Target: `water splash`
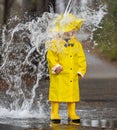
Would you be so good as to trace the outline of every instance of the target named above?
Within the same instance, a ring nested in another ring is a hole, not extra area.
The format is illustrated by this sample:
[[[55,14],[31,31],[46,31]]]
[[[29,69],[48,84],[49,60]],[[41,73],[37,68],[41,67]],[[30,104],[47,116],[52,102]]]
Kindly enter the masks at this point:
[[[108,6],[104,3],[97,1],[99,2],[94,3],[94,1],[90,0],[83,0],[75,1],[77,0],[72,1],[74,0],[69,0],[67,5],[65,6],[61,6],[60,10],[64,10],[62,12],[60,11],[57,13],[64,13],[62,14],[73,13],[77,18],[81,18],[84,19],[84,24],[82,28],[78,34],[78,39],[81,41],[86,40],[88,39],[93,40],[93,35],[94,31],[95,31],[99,28],[101,28],[101,22],[103,18],[107,13],[108,12],[107,7]],[[63,0],[63,4],[61,0],[61,4],[64,5],[65,5],[65,3]],[[57,4],[59,1],[60,0],[57,0]],[[94,4],[96,4],[95,6],[94,8]],[[95,43],[94,41],[94,45],[95,47]]]
[[[89,37],[92,41],[93,39],[93,32],[97,30],[99,28],[101,28],[101,22],[103,18],[107,13],[107,6],[106,4],[102,4],[97,7],[99,8],[95,10],[88,7],[86,2],[85,0],[84,7],[82,1],[81,4],[81,9],[79,11],[79,16],[83,18],[85,20],[84,25],[84,30],[86,30],[90,32],[90,36]]]
[[[0,80],[5,82],[1,85],[6,85],[7,90],[6,91],[5,99],[8,99],[6,100],[0,100],[0,109],[4,113],[0,113],[1,117],[6,117],[8,116],[20,118],[19,117],[25,118],[26,117],[39,117],[44,116],[43,113],[45,102],[43,102],[44,94],[40,92],[40,81],[43,77],[47,77],[48,76],[46,58],[45,56],[48,48],[45,48],[45,42],[50,40],[57,35],[55,34],[57,33],[50,32],[52,33],[48,33],[52,27],[53,28],[55,24],[54,20],[58,15],[59,14],[48,13],[44,13],[42,17],[39,17],[31,21],[27,22],[22,21],[17,17],[10,19],[7,26],[3,27],[2,36],[2,45],[0,49],[2,58],[0,65]],[[93,38],[93,31],[100,27],[99,25],[102,19],[106,13],[106,6],[104,5],[100,5],[98,10],[95,10],[88,8],[88,3],[85,2],[87,1],[82,1],[78,7],[80,7],[80,9],[76,7],[75,7],[74,11],[72,8],[73,4],[73,0],[69,0],[69,2],[65,11],[65,14],[70,12],[73,11],[73,15],[74,14],[78,17],[85,19],[84,25],[82,30],[79,32],[83,37],[87,29],[90,33],[90,37],[89,35],[87,38]],[[80,39],[81,37],[82,36],[78,37]],[[86,40],[86,36],[85,35],[85,40]],[[37,90],[39,91],[37,94]]]
[[[72,8],[73,0],[69,0],[69,2],[68,3],[65,11],[64,14],[65,15],[69,13],[70,13],[70,12]]]
[[[49,23],[53,17],[52,14],[46,13],[44,13],[43,16],[29,22],[24,23],[20,22],[13,28],[9,29],[6,29],[6,27],[4,27],[2,35],[2,44],[1,48],[2,52],[1,51],[2,60],[0,68],[1,80],[5,80],[4,81],[7,85],[6,98],[7,96],[8,100],[7,103],[1,103],[3,104],[7,104],[6,108],[10,111],[28,111],[26,112],[34,111],[35,108],[37,110],[36,111],[40,112],[40,110],[43,106],[41,103],[42,98],[39,98],[40,94],[37,99],[36,94],[36,90],[39,86],[41,78],[48,76],[47,69],[46,56],[45,58],[46,53],[45,44],[46,41],[50,40],[51,36],[52,35],[48,35],[47,31],[49,24]],[[27,80],[29,79],[30,81]]]

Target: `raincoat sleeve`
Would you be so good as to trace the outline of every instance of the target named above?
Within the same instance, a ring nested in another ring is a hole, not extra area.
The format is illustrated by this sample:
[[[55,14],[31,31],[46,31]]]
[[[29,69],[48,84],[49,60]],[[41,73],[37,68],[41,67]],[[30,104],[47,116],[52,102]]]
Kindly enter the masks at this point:
[[[85,77],[84,76],[86,72],[86,59],[83,48],[82,47],[81,43],[79,43],[79,47],[77,48],[79,48],[78,59],[78,67],[77,74],[81,76],[81,77]]]
[[[56,72],[55,73],[56,68],[60,66],[61,67],[62,67],[59,63],[58,59],[57,50],[55,49],[57,49],[55,45],[53,45],[53,42],[51,46],[48,50],[47,53],[47,54],[48,68],[49,66],[50,73],[55,74]]]

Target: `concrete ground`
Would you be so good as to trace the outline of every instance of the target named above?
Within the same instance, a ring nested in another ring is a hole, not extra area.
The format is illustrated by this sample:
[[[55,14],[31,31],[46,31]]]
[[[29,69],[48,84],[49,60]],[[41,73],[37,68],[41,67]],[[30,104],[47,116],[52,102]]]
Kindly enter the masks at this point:
[[[85,77],[85,78],[80,80],[81,100],[77,105],[77,112],[80,116],[81,118],[81,122],[80,126],[76,126],[66,125],[66,121],[62,119],[63,124],[58,126],[56,126],[50,127],[48,119],[42,123],[38,120],[35,120],[29,121],[30,126],[26,127],[18,125],[17,126],[15,120],[13,124],[7,124],[1,123],[0,126],[0,130],[104,130],[117,130],[117,67],[112,65],[109,63],[100,59],[97,57],[86,52],[88,66],[87,69],[87,73]],[[61,117],[64,112],[66,113],[66,105],[62,103],[60,107],[60,111]],[[46,84],[46,87],[49,83],[49,81],[43,81],[42,86]],[[42,91],[46,92],[45,91],[44,87],[42,87]]]

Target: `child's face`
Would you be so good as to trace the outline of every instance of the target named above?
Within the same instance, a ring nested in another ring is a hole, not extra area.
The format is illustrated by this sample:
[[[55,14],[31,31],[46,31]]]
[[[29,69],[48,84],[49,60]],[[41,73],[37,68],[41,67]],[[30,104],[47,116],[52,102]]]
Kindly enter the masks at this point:
[[[71,38],[72,37],[76,34],[76,30],[73,30],[69,32],[65,32],[63,35],[63,37],[67,38]]]

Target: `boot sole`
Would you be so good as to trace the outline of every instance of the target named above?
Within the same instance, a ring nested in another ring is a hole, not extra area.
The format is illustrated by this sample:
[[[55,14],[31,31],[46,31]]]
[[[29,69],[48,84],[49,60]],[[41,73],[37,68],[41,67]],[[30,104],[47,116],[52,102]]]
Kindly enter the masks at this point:
[[[80,119],[72,119],[68,118],[68,124],[73,125],[80,125]]]

